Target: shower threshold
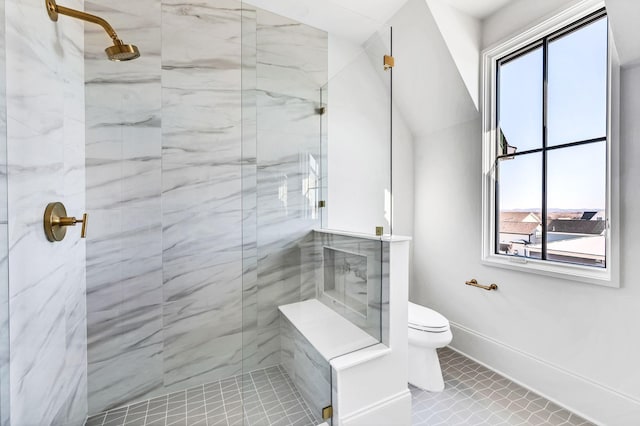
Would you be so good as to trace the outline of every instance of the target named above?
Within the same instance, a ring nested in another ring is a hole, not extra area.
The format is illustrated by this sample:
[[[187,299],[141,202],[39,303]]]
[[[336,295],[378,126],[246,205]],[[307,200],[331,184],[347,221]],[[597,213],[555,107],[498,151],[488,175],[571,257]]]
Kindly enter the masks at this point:
[[[294,384],[281,366],[274,366],[174,393],[94,415],[87,420],[86,426],[235,426],[314,426],[318,424]]]

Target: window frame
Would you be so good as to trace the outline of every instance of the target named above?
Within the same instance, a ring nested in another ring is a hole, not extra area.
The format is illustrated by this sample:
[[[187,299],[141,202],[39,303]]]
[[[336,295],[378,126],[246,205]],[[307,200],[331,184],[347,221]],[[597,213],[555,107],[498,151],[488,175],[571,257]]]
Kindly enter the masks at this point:
[[[606,209],[607,213],[606,240],[606,264],[604,268],[498,254],[496,249],[498,237],[497,232],[496,162],[498,155],[497,101],[498,68],[500,62],[511,55],[521,54],[543,44],[545,38],[555,39],[585,25],[584,20],[606,8],[602,0],[586,0],[564,10],[547,19],[543,20],[511,38],[485,50],[482,54],[481,91],[483,146],[482,217],[482,262],[487,265],[611,287],[619,287],[619,178],[618,173],[619,153],[618,149],[619,115],[619,63],[610,27],[608,38],[607,106],[606,163]]]

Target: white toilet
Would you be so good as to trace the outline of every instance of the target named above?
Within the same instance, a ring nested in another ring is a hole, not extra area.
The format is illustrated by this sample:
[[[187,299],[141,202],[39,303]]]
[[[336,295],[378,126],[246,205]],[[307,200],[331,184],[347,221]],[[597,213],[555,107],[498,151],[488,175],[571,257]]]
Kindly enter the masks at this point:
[[[424,390],[435,392],[440,392],[445,388],[441,369],[436,349],[443,347],[450,343],[452,338],[449,322],[444,316],[429,308],[409,302],[408,307],[408,335],[409,347],[408,352],[409,360],[408,364],[409,383]]]

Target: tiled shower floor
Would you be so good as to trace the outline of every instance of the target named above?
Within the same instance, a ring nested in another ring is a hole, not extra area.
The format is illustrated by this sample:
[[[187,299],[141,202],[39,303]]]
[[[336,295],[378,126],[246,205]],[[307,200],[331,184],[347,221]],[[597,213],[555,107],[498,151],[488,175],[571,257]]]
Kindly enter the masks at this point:
[[[509,425],[592,425],[592,424],[570,412],[458,353],[448,348],[443,348],[438,351],[445,382],[445,390],[440,393],[430,393],[411,386],[413,426],[421,426],[484,425],[488,426]]]
[[[178,392],[125,407],[111,410],[91,417],[86,422],[87,426],[224,426],[230,425],[245,426],[309,426],[318,424],[313,419],[312,414],[284,369],[278,366],[261,370]],[[241,401],[241,394],[244,400],[244,417]]]
[[[244,416],[241,403],[242,375],[99,414],[88,419],[86,426],[212,426],[216,425],[261,426],[310,426],[316,424],[308,407],[282,367],[273,367],[244,375]],[[412,400],[412,422],[414,426],[461,426],[482,425],[486,426],[545,425],[592,425],[587,421],[448,348],[439,349],[439,355],[445,381],[445,390],[440,393],[430,393],[411,386]]]

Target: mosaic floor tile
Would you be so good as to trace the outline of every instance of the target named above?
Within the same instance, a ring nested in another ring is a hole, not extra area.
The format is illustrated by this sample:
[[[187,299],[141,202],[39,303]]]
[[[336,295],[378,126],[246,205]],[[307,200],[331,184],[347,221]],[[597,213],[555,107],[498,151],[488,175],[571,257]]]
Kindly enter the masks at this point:
[[[108,411],[91,417],[86,421],[86,426],[246,426],[315,426],[310,410],[300,395],[284,369],[278,366],[207,384],[176,393]]]
[[[412,422],[414,426],[473,426],[477,425],[494,426],[504,425],[509,426],[525,425],[582,426],[593,424],[566,410],[462,355],[448,348],[441,348],[438,352],[446,387],[443,392],[437,393],[429,392],[410,386],[412,397]]]

